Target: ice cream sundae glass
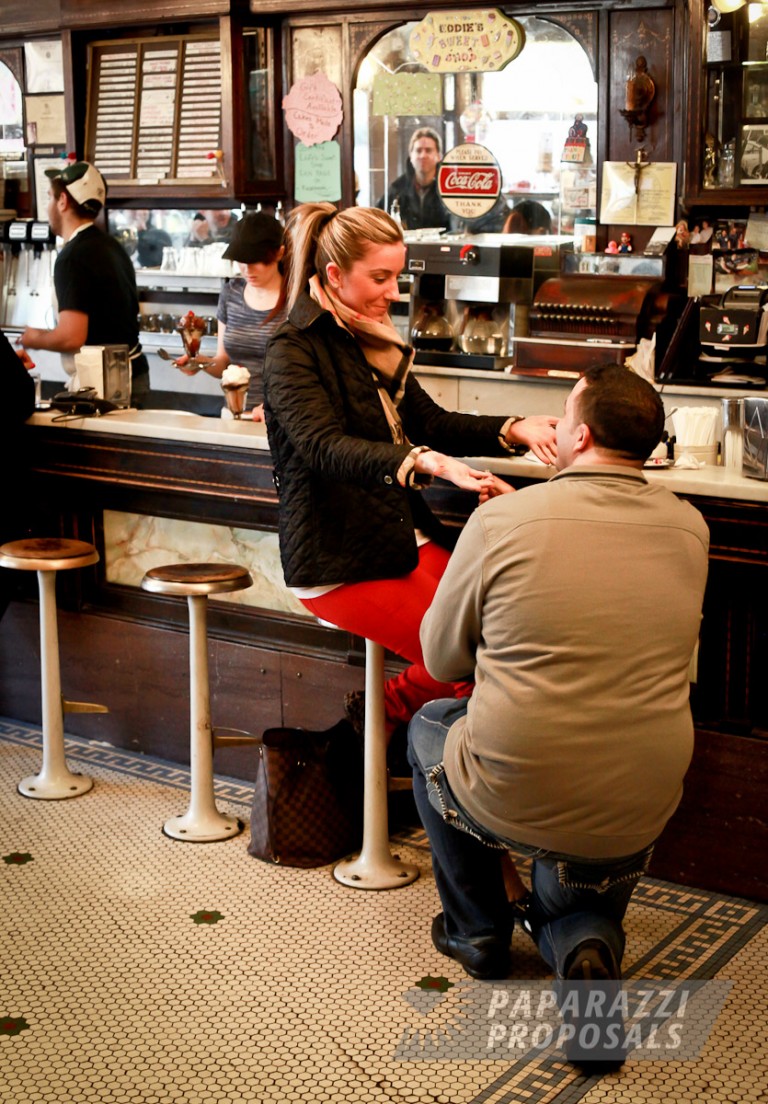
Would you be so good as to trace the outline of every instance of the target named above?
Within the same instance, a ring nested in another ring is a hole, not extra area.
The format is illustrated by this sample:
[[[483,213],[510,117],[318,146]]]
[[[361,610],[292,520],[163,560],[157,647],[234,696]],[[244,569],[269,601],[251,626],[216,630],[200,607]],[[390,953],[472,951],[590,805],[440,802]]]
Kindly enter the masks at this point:
[[[186,355],[192,360],[196,357],[200,349],[201,340],[207,331],[207,322],[191,310],[180,318],[176,328],[181,336]]]
[[[245,367],[238,365],[230,365],[222,372],[221,383],[228,409],[235,418],[241,418],[245,410],[247,393],[250,381],[250,373]]]

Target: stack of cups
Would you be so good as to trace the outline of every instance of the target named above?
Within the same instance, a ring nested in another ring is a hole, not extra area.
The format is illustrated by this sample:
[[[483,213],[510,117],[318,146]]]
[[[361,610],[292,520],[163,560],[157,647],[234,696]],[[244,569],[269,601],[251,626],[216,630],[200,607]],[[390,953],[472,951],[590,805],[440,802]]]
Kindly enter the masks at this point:
[[[741,473],[743,462],[744,410],[744,401],[740,398],[723,398],[722,403],[722,457],[724,467]]]

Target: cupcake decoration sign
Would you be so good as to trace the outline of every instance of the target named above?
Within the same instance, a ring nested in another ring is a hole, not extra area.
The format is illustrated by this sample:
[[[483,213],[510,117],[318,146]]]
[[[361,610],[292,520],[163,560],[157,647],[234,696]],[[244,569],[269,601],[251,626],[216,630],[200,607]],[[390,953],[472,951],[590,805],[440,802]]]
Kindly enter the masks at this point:
[[[496,9],[472,9],[467,11],[460,10],[431,12],[415,27],[410,36],[410,48],[414,58],[432,72],[488,72],[501,70],[521,52],[526,38],[522,26]]]

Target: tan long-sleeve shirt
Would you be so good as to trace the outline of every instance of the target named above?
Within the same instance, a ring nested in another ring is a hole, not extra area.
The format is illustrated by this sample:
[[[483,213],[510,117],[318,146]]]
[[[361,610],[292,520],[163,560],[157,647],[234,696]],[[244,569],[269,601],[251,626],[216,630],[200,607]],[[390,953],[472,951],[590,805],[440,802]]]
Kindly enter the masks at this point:
[[[472,817],[498,835],[538,847],[595,859],[632,854],[655,840],[679,802],[693,743],[687,670],[699,630],[708,559],[708,529],[699,512],[633,468],[622,466],[573,466],[546,483],[493,499],[470,516],[422,626],[421,637],[427,669],[441,681],[475,675],[476,686],[466,716],[451,727],[445,746],[446,775],[457,798]]]

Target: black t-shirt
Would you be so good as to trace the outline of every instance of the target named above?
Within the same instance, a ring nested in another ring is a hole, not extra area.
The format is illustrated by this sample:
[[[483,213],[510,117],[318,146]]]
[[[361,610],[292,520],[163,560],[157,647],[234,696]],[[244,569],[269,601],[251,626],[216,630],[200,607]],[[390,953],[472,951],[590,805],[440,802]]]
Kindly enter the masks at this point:
[[[54,269],[54,281],[59,311],[72,310],[88,314],[88,327],[85,345],[126,344],[132,351],[138,343],[138,320],[139,304],[133,265],[122,247],[111,237],[92,225],[80,231],[65,244],[57,258]]]

